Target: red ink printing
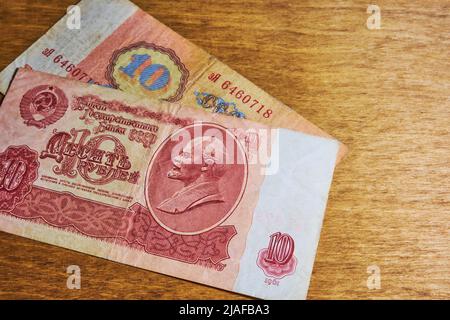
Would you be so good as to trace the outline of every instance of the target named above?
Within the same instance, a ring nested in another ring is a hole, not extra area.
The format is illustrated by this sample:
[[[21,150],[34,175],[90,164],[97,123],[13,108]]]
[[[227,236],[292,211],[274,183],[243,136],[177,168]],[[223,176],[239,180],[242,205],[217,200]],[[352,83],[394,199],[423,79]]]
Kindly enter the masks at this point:
[[[297,265],[297,260],[294,255],[294,239],[289,235],[278,232],[271,235],[268,247],[261,250],[258,255],[257,260],[257,264],[263,271],[266,276],[281,279],[286,276],[294,273]]]

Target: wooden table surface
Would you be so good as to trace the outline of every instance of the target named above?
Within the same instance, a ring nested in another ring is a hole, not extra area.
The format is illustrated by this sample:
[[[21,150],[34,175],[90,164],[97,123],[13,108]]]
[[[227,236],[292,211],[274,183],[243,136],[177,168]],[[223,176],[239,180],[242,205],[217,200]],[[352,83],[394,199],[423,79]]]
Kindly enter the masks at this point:
[[[449,235],[450,193],[450,0],[420,1],[416,0],[374,1],[381,9],[381,30],[369,30],[366,26],[368,1],[233,0],[213,1],[142,0],[135,3],[185,37],[211,53],[350,147],[350,154],[336,169],[309,292],[308,299],[382,299],[450,298],[450,239]],[[245,298],[238,295],[40,243],[0,232],[0,298],[83,298],[196,299]],[[61,17],[73,0],[1,1],[0,8],[0,28],[2,32],[2,44],[0,48],[0,69],[4,68]],[[82,290],[66,289],[66,267],[77,264],[81,268]],[[381,272],[381,289],[371,290],[367,286],[367,267],[377,265]]]

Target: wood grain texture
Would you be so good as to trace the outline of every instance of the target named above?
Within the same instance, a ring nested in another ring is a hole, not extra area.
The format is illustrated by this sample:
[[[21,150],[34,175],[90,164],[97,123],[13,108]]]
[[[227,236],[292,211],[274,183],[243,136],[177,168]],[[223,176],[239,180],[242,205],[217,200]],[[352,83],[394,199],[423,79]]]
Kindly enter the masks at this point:
[[[249,0],[244,2],[235,0],[211,1],[142,0],[135,3],[182,35],[214,55],[350,147],[350,153],[336,170],[330,196],[308,298],[313,299],[450,298],[450,239],[449,235],[450,193],[450,59],[450,0],[420,1],[416,0],[374,1],[382,10],[382,30],[368,30],[366,26],[368,1],[265,1]],[[237,295],[6,234],[0,232],[0,298],[75,298],[198,299],[245,298]],[[61,17],[72,0],[49,0],[43,1],[17,0],[0,3],[0,28],[3,32],[0,50],[0,69],[4,68]],[[68,265],[80,265],[82,274],[82,290],[66,289],[66,269]],[[381,290],[369,290],[366,285],[368,265],[378,265],[381,269]]]

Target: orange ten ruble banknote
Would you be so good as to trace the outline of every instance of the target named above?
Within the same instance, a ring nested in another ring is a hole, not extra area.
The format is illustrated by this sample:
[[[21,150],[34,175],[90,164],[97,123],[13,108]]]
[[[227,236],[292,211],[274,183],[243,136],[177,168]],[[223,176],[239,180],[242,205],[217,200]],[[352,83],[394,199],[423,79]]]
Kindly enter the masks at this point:
[[[157,98],[191,107],[201,108],[209,111],[252,120],[278,128],[287,128],[318,136],[331,137],[319,128],[227,66],[152,17],[127,0],[83,0],[76,6],[81,18],[79,28],[70,24],[71,14],[65,16],[42,37],[5,69],[0,75],[0,92],[5,93],[16,68],[28,66],[36,70],[68,77],[85,82],[103,85],[151,98]],[[345,155],[346,147],[341,144],[337,159],[337,163]]]

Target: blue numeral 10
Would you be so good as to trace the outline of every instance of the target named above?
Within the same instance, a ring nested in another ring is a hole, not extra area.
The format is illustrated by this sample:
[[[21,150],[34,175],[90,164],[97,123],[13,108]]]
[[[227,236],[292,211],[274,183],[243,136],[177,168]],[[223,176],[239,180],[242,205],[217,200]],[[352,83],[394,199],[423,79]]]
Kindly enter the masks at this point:
[[[158,90],[163,88],[167,86],[169,82],[170,78],[170,73],[168,69],[163,65],[159,64],[151,64],[151,59],[150,55],[146,54],[136,54],[132,56],[132,60],[130,64],[125,67],[118,68],[132,79],[135,77],[136,73],[139,73],[139,81],[142,86],[146,89],[152,91]],[[158,77],[154,78],[151,84],[147,84],[148,80],[153,77],[158,70],[159,73]]]

